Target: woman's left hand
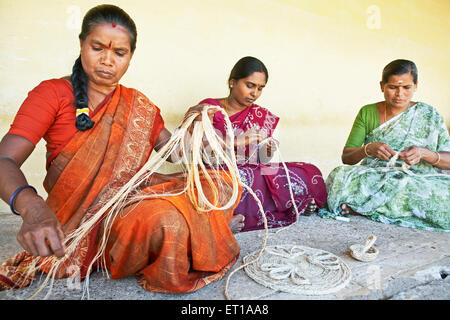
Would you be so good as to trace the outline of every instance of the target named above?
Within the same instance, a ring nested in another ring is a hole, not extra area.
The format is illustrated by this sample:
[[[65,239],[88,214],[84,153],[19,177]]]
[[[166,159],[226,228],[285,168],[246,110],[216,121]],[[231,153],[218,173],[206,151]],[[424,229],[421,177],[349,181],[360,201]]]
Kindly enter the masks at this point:
[[[278,150],[279,146],[279,141],[273,138],[271,138],[265,143],[260,147],[259,154],[261,162],[264,163],[269,162],[272,158],[276,150]]]
[[[423,157],[428,150],[424,148],[415,146],[411,146],[404,149],[404,150],[399,153],[399,159],[403,160],[405,162],[409,165],[414,165],[420,162]]]
[[[272,155],[279,147],[279,141],[273,138],[270,138],[264,145],[267,151],[268,156],[269,155]]]

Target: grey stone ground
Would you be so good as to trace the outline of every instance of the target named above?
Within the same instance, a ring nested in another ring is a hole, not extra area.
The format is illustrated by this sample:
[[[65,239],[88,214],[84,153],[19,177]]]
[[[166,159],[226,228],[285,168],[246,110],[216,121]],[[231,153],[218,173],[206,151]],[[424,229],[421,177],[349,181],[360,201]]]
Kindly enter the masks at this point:
[[[384,299],[403,300],[450,300],[450,276],[446,277],[450,272],[450,233],[433,232],[417,230],[374,222],[364,217],[356,216],[352,217],[350,222],[323,219],[317,216],[301,217],[295,225],[269,240],[268,245],[293,243],[328,251],[342,258],[352,270],[352,280],[345,288],[335,294],[323,296],[301,296],[277,291],[261,286],[248,277],[243,269],[239,271],[230,279],[229,294],[233,300],[307,300],[316,299],[339,300],[380,300]],[[107,279],[99,271],[90,277],[90,299],[99,300],[225,300],[224,292],[226,276],[221,280],[211,284],[193,293],[183,294],[165,294],[150,292],[141,288],[133,277],[117,280]],[[15,239],[21,220],[13,215],[0,213],[0,262],[20,251],[20,246]],[[379,255],[375,261],[368,263],[355,260],[348,254],[350,245],[364,242],[368,235],[375,235],[377,239],[375,245],[379,250]],[[242,264],[243,257],[261,247],[263,231],[253,231],[236,235],[241,248],[240,258],[234,268]],[[72,300],[81,298],[82,291],[78,289],[69,289],[70,284],[67,279],[57,280],[49,299],[56,300]],[[0,299],[26,299],[38,288],[35,283],[28,288],[16,291],[0,292]],[[37,299],[42,299],[45,294],[41,294]]]

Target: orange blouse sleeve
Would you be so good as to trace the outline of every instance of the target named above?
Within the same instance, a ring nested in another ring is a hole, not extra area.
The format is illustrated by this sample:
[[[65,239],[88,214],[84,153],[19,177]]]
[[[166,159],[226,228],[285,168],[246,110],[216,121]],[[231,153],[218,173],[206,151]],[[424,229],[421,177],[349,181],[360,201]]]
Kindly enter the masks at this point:
[[[21,136],[27,139],[36,145],[46,133],[55,120],[59,106],[59,99],[56,88],[51,81],[47,80],[40,83],[39,85],[29,92],[27,97],[20,107],[8,132],[8,134],[13,134]]]

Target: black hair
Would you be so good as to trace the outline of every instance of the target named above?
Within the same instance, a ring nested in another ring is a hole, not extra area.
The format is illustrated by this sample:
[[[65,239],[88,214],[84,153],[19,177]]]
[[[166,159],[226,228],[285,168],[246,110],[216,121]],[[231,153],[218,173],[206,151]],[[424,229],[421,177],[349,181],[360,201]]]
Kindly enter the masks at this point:
[[[398,59],[391,62],[387,65],[385,67],[383,70],[382,75],[382,83],[384,84],[388,82],[391,75],[400,75],[410,73],[413,77],[414,84],[417,84],[418,78],[418,70],[414,62],[407,60],[402,59]]]
[[[130,48],[133,53],[136,47],[137,35],[137,30],[134,22],[126,12],[117,6],[104,4],[106,5],[100,5],[90,9],[86,14],[83,19],[81,31],[79,35],[79,39],[84,41],[92,31],[94,27],[100,24],[107,23],[116,24],[126,28],[129,32],[130,38]],[[76,60],[72,70],[71,80],[75,99],[74,106],[78,109],[88,108],[88,86],[87,88],[88,80],[82,65],[81,54]],[[93,127],[94,123],[90,118],[88,114],[82,113],[76,116],[76,126],[78,130],[83,131],[87,130]]]
[[[263,63],[263,62],[256,58],[249,56],[242,58],[236,63],[232,69],[229,77],[228,82],[233,79],[233,80],[237,80],[245,78],[249,76],[255,72],[264,72],[266,79],[266,84],[268,80],[268,73],[267,69]]]

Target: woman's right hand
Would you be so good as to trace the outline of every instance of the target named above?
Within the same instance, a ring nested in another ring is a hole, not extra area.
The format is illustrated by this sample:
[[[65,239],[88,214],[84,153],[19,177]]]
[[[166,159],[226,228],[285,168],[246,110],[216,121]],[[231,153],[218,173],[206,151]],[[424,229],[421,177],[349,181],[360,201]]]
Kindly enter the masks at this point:
[[[23,220],[21,228],[17,236],[17,240],[24,249],[35,256],[45,257],[54,254],[58,257],[64,256],[64,233],[60,223],[55,214],[45,201],[32,190],[28,188],[19,192],[16,196],[14,202],[14,207],[19,213]],[[13,192],[20,186],[28,184],[20,168],[23,163],[27,159],[34,149],[34,144],[22,136],[16,135],[6,134],[0,142],[0,196],[7,204]]]
[[[251,128],[245,132],[236,136],[235,137],[235,145],[238,146],[245,146],[256,143],[257,144],[261,142],[263,140],[267,138],[267,135],[265,131],[261,130],[257,130],[253,128]]]
[[[25,205],[23,202],[26,200],[22,198],[22,203],[16,201],[16,207],[23,219],[21,228],[17,236],[17,240],[25,250],[35,256],[44,257],[54,255],[60,258],[65,255],[64,240],[65,236],[61,225],[55,214],[41,197],[35,195],[34,197],[27,197]],[[17,200],[19,200],[20,193]],[[21,192],[25,193],[25,190]]]
[[[388,160],[397,153],[388,145],[384,143],[380,142],[372,142],[374,143],[369,143],[366,147],[366,151],[370,156],[375,157],[382,160]]]

